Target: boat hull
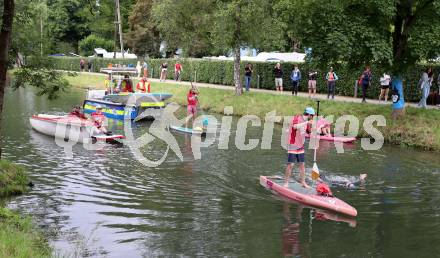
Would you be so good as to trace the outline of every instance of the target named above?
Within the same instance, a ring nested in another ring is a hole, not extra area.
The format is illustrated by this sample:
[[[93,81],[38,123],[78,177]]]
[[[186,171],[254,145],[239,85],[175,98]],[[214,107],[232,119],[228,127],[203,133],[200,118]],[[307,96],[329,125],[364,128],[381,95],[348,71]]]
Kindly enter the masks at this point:
[[[289,182],[289,187],[283,187],[284,178],[278,177],[260,176],[260,184],[267,189],[275,193],[292,200],[308,205],[315,207],[322,208],[353,217],[357,216],[357,210],[348,204],[341,200],[335,197],[330,197],[324,196],[317,194],[316,190],[311,188],[309,189],[304,188],[297,182]]]
[[[97,141],[106,142],[113,142],[119,139],[126,138],[121,135],[107,135],[101,134],[97,135],[93,135],[93,124],[89,121],[75,117],[67,116],[60,116],[40,114],[39,115],[35,115],[30,118],[30,123],[33,129],[43,134],[57,138],[63,139],[66,141],[75,141],[81,143],[92,143]]]
[[[121,103],[115,103],[110,101],[90,99],[84,101],[83,107],[84,113],[90,114],[96,111],[97,106],[101,106],[103,109],[102,111],[105,116],[112,119],[123,120],[127,117],[128,119],[132,120],[151,119],[155,119],[161,117],[163,113],[163,107],[166,105],[162,102],[159,106],[147,106],[149,105],[141,106],[127,106]]]
[[[151,103],[152,106],[154,102],[158,104],[156,105],[160,105],[160,103],[172,97],[172,94],[164,93],[120,93],[118,94],[109,94],[104,96],[102,100],[118,103],[127,104],[127,102],[131,102],[137,106],[141,106],[143,102],[144,103]],[[129,99],[132,98],[131,100]]]

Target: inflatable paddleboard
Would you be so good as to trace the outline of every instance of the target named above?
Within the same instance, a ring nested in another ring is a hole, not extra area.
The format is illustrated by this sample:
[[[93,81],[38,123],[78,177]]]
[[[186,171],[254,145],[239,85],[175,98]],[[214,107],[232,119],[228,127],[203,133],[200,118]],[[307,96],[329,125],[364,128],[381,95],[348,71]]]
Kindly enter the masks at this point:
[[[311,206],[325,209],[339,213],[354,217],[357,216],[357,210],[353,207],[341,200],[335,197],[331,197],[325,196],[318,194],[314,188],[305,188],[299,183],[293,180],[289,180],[289,186],[284,188],[284,178],[277,176],[260,176],[260,184],[267,189],[277,194],[292,200]]]
[[[207,133],[202,130],[200,130],[184,127],[174,126],[170,126],[170,129],[180,132],[192,134],[197,135],[205,136],[206,134]]]

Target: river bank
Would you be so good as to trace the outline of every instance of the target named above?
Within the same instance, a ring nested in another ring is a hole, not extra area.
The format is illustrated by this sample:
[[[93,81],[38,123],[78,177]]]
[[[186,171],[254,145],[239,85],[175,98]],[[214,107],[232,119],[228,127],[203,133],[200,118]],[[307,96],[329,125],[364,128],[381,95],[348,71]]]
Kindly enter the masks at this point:
[[[343,115],[353,115],[359,119],[361,127],[357,136],[360,137],[368,137],[369,135],[362,127],[363,122],[365,118],[371,115],[383,115],[386,119],[386,126],[377,128],[383,134],[385,142],[397,145],[415,147],[427,150],[440,151],[440,128],[438,124],[440,120],[440,111],[432,109],[425,110],[408,106],[406,108],[406,114],[404,118],[399,120],[391,120],[391,105],[381,105],[366,103],[355,103],[351,102],[322,100],[320,108],[323,115],[334,115],[336,119]],[[260,92],[254,92],[246,93],[241,96],[236,96],[230,91],[214,88],[201,88],[201,93],[199,98],[200,102],[200,107],[204,110],[219,113],[223,113],[225,106],[233,106],[235,115],[240,116],[248,114],[256,115],[263,119],[268,112],[275,111],[277,115],[286,116],[301,113],[306,106],[316,106],[316,101],[310,99],[305,97],[294,97],[287,95],[279,95],[271,93]],[[176,83],[163,83],[152,81],[152,88],[153,92],[168,92],[174,95],[170,100],[182,105],[186,105],[186,94],[188,90],[188,86]],[[70,83],[77,88],[86,88],[103,89],[103,77],[101,76],[80,74],[75,77],[67,77]]]
[[[51,251],[48,243],[39,231],[35,229],[35,228],[30,217],[24,217],[6,208],[2,207],[0,203],[0,257],[50,257]],[[4,160],[0,160],[0,199],[11,196],[22,194],[27,190],[30,181],[29,180],[26,171],[21,167]]]

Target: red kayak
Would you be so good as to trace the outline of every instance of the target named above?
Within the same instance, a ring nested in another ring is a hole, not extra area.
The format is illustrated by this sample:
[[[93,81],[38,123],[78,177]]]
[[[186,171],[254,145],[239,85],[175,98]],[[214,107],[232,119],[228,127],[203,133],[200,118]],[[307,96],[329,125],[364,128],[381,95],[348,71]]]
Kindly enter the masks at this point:
[[[317,135],[312,137],[317,137],[321,140],[337,142],[350,143],[354,142],[357,139],[354,137],[341,137],[333,136]],[[307,138],[311,138],[311,136],[310,134],[306,134],[305,137]]]
[[[282,196],[310,206],[327,209],[332,211],[354,217],[357,216],[357,210],[353,207],[341,200],[335,197],[324,196],[317,193],[315,188],[304,188],[300,183],[291,180],[289,183],[289,187],[284,187],[284,178],[277,176],[260,176],[260,184],[267,189],[271,190],[273,192]]]

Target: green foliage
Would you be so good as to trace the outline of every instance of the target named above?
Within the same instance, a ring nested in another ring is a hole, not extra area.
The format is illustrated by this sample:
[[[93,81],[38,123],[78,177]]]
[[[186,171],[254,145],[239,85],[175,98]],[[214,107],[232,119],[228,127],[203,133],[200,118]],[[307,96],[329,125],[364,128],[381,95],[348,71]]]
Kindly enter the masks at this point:
[[[28,186],[29,182],[30,182],[26,172],[23,167],[14,164],[8,161],[4,160],[0,160],[0,197],[4,197],[21,194],[25,192]]]
[[[95,48],[102,48],[108,50],[115,48],[114,47],[114,41],[104,39],[93,34],[88,36],[79,42],[79,46],[80,54],[85,56],[89,56],[92,55]]]
[[[34,257],[36,258],[51,257],[51,249],[49,246],[47,241],[43,238],[42,234],[35,229],[30,218],[28,217],[21,217],[16,213],[4,208],[0,207],[0,257],[18,258],[25,257]]]
[[[81,57],[46,57],[44,63],[44,67],[60,70],[71,71],[80,71],[80,63]],[[87,62],[92,63],[92,67],[91,72],[100,72],[100,69],[108,67],[109,64],[125,66],[131,65],[136,66],[137,60],[135,59],[118,59],[96,58],[87,58]]]

